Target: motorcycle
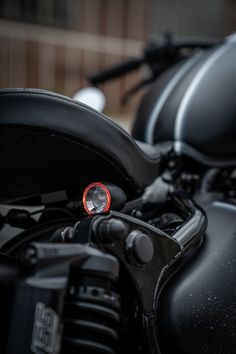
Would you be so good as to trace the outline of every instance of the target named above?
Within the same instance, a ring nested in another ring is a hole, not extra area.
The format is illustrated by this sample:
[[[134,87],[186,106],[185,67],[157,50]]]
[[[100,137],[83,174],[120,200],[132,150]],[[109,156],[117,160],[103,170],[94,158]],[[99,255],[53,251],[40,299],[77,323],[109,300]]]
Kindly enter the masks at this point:
[[[235,301],[236,185],[236,151],[235,136],[236,128],[234,96],[236,85],[233,74],[234,56],[236,49],[236,36],[230,36],[220,43],[192,42],[155,47],[143,58],[123,64],[92,79],[95,84],[138,68],[148,58],[153,76],[137,87],[151,86],[139,107],[131,136],[118,125],[93,108],[68,97],[37,89],[8,89],[0,91],[0,159],[1,163],[0,184],[0,202],[9,208],[0,216],[0,227],[10,226],[21,230],[2,241],[0,259],[0,294],[1,318],[0,325],[1,353],[8,354],[122,353],[234,353],[236,349],[235,323],[236,311]]]

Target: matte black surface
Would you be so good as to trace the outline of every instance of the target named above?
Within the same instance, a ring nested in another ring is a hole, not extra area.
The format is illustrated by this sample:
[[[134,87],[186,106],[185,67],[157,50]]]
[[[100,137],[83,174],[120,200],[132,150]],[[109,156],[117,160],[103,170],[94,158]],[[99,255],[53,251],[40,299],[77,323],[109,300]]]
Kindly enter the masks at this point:
[[[147,142],[147,130],[150,122],[150,118],[153,113],[158,102],[163,93],[169,84],[173,80],[178,76],[180,71],[186,66],[188,67],[184,75],[178,80],[176,82],[166,99],[158,115],[156,115],[156,123],[153,130],[152,143],[159,143],[165,141],[173,141],[174,129],[176,115],[176,111],[189,84],[196,73],[209,54],[208,51],[192,60],[192,64],[188,64],[188,60],[185,60],[175,65],[164,73],[160,77],[153,85],[153,87],[146,94],[140,104],[136,113],[136,118],[132,130],[132,134],[134,138],[143,141]]]
[[[129,255],[130,253],[131,263],[132,261],[132,257],[137,264],[142,265],[147,264],[152,260],[154,252],[154,249],[152,241],[147,235],[138,231],[133,231],[129,236],[126,241],[126,246],[128,254]]]
[[[9,89],[0,91],[0,159],[1,163],[0,186],[0,200],[50,192],[71,187],[84,185],[88,182],[104,179],[122,186],[131,191],[142,189],[153,181],[158,172],[160,155],[146,154],[121,127],[96,111],[69,98],[42,90],[24,89]]]
[[[133,124],[132,129],[132,136],[136,139],[143,142],[147,141],[146,135],[147,125],[149,121],[151,115],[157,102],[168,83],[179,70],[180,70],[184,63],[181,62],[168,70],[160,76],[160,77],[153,85],[149,91],[145,94],[138,107]],[[157,131],[159,134],[163,134],[163,130],[164,129],[171,130],[173,129],[173,123],[168,125],[165,121],[163,128],[159,127],[160,121],[158,118],[158,123],[155,127],[153,132],[153,136],[157,134]],[[160,141],[164,141],[168,139],[159,138],[154,140],[155,143],[159,143]],[[170,142],[173,136],[170,134]],[[169,122],[168,116],[165,119]]]
[[[62,337],[62,325],[65,297],[70,276],[71,267],[73,264],[73,271],[76,271],[76,278],[80,280],[79,271],[92,274],[96,274],[101,285],[101,278],[116,280],[119,275],[119,263],[115,258],[96,249],[91,247],[77,244],[60,244],[38,243],[33,242],[19,253],[18,275],[13,260],[10,259],[6,264],[5,259],[1,260],[10,277],[7,283],[5,277],[0,278],[1,318],[0,332],[1,348],[1,353],[7,354],[20,353],[18,354],[45,353],[58,354]],[[27,259],[29,249],[35,251],[35,262],[31,263],[29,261],[26,268],[25,255]],[[13,268],[17,277],[17,281],[15,280]],[[22,259],[24,267],[20,267],[21,262]]]
[[[197,254],[186,263],[181,271],[176,274],[165,288],[161,295],[157,312],[157,323],[159,330],[160,342],[164,353],[199,354],[199,353],[232,354],[236,352],[236,235],[236,206],[224,203],[219,203],[215,202],[207,209],[208,221],[209,223],[204,242]]]
[[[224,166],[236,164],[236,103],[235,99],[236,85],[235,67],[236,49],[236,39],[230,41],[226,40],[223,45],[219,46],[212,50],[205,52],[185,73],[169,93],[159,113],[156,117],[156,123],[153,129],[152,143],[156,144],[165,141],[171,141],[173,146],[179,143],[178,153],[186,154],[203,163],[209,165],[217,165]],[[147,130],[150,123],[150,118],[163,92],[171,81],[176,77],[186,63],[181,63],[171,69],[160,78],[146,95],[138,110],[135,123],[133,129],[133,137],[147,142]],[[176,134],[176,128],[180,121],[182,121],[180,134]],[[183,120],[179,119],[181,110],[184,111]]]

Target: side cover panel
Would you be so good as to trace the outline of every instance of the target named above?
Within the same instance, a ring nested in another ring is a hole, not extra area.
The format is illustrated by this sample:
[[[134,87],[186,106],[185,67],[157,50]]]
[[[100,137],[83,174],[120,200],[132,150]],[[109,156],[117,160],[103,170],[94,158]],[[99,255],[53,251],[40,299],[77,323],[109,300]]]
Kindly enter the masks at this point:
[[[208,208],[207,213],[209,220],[209,225],[206,234],[205,240],[198,253],[185,264],[181,271],[177,273],[163,291],[161,296],[157,313],[157,323],[159,330],[159,334],[163,353],[196,354],[202,353],[227,354],[236,353],[236,206],[224,203],[215,202]]]

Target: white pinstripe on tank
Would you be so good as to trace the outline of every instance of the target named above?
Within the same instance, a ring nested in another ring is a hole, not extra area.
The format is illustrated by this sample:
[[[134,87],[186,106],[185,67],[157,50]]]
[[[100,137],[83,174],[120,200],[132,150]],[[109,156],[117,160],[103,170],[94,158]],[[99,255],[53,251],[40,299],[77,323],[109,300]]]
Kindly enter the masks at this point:
[[[233,43],[231,42],[236,42],[236,33],[234,33],[226,37],[226,39],[227,41]]]
[[[194,77],[186,91],[180,104],[177,114],[175,122],[174,136],[175,144],[174,148],[176,153],[181,153],[182,133],[184,122],[187,112],[187,110],[192,99],[198,86],[203,78],[207,72],[218,59],[228,50],[231,46],[230,42],[226,42],[223,46],[219,47],[206,61],[201,67],[197,73]]]
[[[152,112],[147,124],[145,135],[145,139],[147,143],[152,144],[154,143],[154,136],[155,128],[158,118],[159,115],[166,101],[173,90],[178,83],[188,70],[192,67],[199,57],[199,53],[192,58],[186,62],[184,66],[177,72],[168,84],[162,93],[155,105]]]
[[[215,203],[214,201],[214,205],[216,206],[223,207],[227,209],[232,211],[236,211],[236,205],[235,205],[225,202],[216,201]]]

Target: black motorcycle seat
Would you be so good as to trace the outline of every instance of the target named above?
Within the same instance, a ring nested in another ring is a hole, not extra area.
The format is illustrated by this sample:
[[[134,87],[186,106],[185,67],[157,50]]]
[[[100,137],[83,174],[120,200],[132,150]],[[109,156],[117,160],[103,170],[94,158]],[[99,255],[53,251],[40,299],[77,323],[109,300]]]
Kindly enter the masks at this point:
[[[0,186],[0,199],[19,197],[28,194],[36,194],[73,186],[90,182],[93,178],[116,182],[132,193],[143,189],[151,183],[158,174],[160,155],[154,148],[139,147],[130,135],[117,124],[105,116],[87,106],[67,97],[43,90],[35,89],[5,89],[0,91],[0,159],[1,163]]]

